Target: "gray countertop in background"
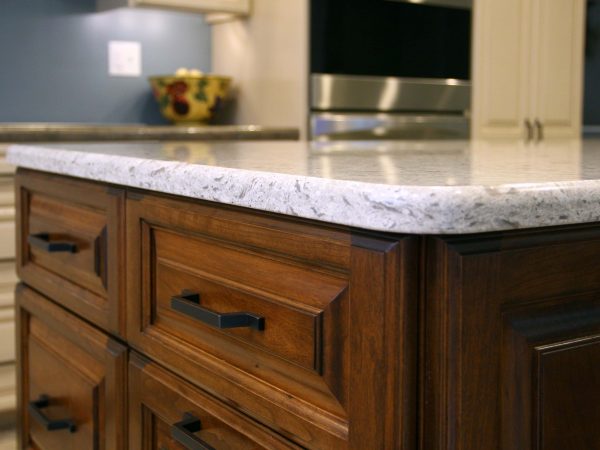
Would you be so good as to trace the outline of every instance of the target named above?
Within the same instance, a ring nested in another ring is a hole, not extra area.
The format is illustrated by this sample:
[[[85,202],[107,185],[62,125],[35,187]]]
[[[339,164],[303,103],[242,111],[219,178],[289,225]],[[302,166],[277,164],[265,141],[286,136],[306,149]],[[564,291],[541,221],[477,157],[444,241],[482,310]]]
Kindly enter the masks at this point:
[[[0,142],[57,142],[155,140],[186,141],[205,140],[299,140],[299,130],[291,128],[265,127],[250,125],[164,126],[132,125],[107,125],[44,123],[0,123]]]
[[[297,142],[143,142],[18,145],[10,146],[8,153],[8,161],[23,167],[150,190],[367,229],[400,233],[439,234],[461,234],[593,222],[600,222],[600,140],[565,140],[530,144],[514,141],[404,141],[315,143]]]

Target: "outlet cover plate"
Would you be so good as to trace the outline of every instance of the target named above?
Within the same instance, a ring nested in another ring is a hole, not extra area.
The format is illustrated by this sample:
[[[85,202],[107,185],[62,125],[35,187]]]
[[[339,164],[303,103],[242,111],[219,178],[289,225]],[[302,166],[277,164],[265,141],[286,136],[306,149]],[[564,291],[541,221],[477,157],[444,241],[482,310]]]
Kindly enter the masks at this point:
[[[109,41],[108,46],[108,56],[109,76],[138,77],[142,75],[142,51],[140,42],[132,41]]]

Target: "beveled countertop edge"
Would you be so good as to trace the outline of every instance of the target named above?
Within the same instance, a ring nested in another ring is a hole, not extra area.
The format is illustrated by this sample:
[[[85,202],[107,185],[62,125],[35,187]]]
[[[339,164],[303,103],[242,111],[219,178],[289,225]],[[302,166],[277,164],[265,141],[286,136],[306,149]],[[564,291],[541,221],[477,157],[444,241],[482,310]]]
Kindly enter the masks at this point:
[[[465,234],[586,223],[600,221],[600,180],[591,180],[539,183],[525,183],[497,186],[410,186],[378,184],[210,166],[180,162],[146,159],[124,156],[23,145],[13,145],[8,150],[7,161],[20,167],[210,201],[375,231],[415,234]]]

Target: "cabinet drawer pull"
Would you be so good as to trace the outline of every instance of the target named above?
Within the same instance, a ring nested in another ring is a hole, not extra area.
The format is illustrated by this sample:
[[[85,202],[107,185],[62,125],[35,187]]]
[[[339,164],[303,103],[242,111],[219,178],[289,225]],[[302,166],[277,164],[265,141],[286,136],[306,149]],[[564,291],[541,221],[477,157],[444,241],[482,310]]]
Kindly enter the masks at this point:
[[[527,131],[526,138],[527,141],[531,141],[534,137],[534,129],[532,124],[530,120],[529,119],[525,119],[524,123]]]
[[[215,450],[214,448],[206,443],[193,434],[201,430],[202,426],[200,420],[190,413],[184,413],[183,420],[171,426],[171,434],[172,438],[184,446],[189,450]]]
[[[33,418],[48,431],[53,431],[67,429],[73,434],[76,430],[76,424],[70,419],[51,420],[43,413],[42,409],[47,408],[50,403],[49,397],[41,394],[38,400],[29,402],[28,409],[31,416]]]
[[[536,140],[539,141],[543,140],[544,138],[543,125],[540,121],[540,120],[536,118],[534,122],[534,125],[537,131],[537,136]]]
[[[213,327],[221,329],[247,327],[259,330],[264,330],[265,320],[263,317],[247,312],[219,313],[200,306],[200,294],[184,290],[180,296],[173,296],[171,299],[171,308],[186,315]]]
[[[44,250],[49,253],[60,252],[64,252],[77,253],[77,244],[70,242],[58,241],[52,242],[48,233],[40,233],[38,234],[33,234],[28,236],[27,240],[30,245],[37,248]]]

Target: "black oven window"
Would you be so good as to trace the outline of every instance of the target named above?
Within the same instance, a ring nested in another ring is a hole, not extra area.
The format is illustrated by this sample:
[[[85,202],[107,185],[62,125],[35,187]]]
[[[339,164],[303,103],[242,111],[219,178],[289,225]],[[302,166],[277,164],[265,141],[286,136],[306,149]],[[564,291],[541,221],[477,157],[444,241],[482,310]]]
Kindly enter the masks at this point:
[[[311,0],[311,73],[320,73],[427,78],[452,78],[466,80],[470,79],[471,10],[416,4],[387,0]]]

